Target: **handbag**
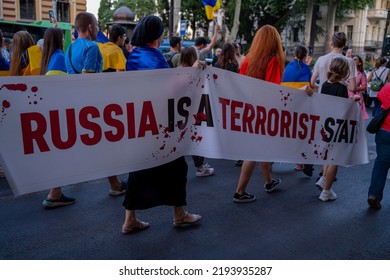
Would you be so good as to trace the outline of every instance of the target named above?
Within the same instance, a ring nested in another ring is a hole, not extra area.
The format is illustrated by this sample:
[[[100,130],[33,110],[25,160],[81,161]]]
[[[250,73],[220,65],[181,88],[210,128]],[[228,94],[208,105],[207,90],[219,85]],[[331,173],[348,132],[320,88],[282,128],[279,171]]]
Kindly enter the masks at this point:
[[[381,108],[379,112],[377,113],[375,117],[373,117],[371,121],[369,123],[366,128],[367,131],[372,134],[376,134],[380,129],[389,112],[390,112],[390,106],[388,109],[384,110]]]

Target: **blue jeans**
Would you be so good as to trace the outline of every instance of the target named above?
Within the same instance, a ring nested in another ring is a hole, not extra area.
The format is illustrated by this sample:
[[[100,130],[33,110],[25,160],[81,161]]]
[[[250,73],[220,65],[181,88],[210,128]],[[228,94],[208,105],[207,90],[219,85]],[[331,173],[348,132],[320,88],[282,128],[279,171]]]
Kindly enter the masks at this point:
[[[379,100],[378,98],[373,98],[374,102],[374,107],[372,111],[372,116],[375,117],[379,110],[382,104]]]
[[[383,196],[383,192],[385,185],[388,171],[390,167],[390,132],[386,131],[387,130],[380,129],[378,133],[377,133],[375,137],[376,147],[377,156],[375,160],[374,165],[371,176],[371,181],[368,193],[368,196],[373,196],[382,201]]]

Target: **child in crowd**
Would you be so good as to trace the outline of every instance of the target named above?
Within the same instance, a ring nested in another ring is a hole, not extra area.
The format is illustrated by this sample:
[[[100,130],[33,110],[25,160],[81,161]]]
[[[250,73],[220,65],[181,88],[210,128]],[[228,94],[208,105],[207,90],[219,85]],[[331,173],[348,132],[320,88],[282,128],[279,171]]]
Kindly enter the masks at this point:
[[[349,66],[347,60],[342,57],[335,57],[331,63],[330,68],[328,74],[328,79],[322,84],[321,93],[323,94],[327,94],[344,98],[348,98],[348,89],[346,85],[342,83],[350,74],[349,70]],[[336,193],[332,189],[332,184],[335,178],[337,173],[338,167],[337,165],[324,165],[324,168],[323,168],[325,176],[321,177],[324,183],[319,199],[323,201],[331,201],[336,199],[337,197]],[[351,98],[356,101],[360,99],[358,95],[356,95]]]

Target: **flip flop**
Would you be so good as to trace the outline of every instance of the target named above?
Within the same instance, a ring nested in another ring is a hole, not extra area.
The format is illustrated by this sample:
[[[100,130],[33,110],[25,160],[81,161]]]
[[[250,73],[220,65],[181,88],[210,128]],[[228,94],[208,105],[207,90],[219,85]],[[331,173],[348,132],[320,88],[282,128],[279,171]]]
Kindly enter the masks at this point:
[[[201,217],[201,216],[197,214],[193,214],[186,212],[182,219],[178,219],[180,220],[174,219],[174,224],[173,222],[174,227],[180,227],[184,225],[191,225],[196,223],[200,221]]]
[[[122,226],[122,233],[124,234],[128,234],[137,232],[142,231],[148,228],[150,223],[144,222],[137,220],[137,224],[134,226],[129,227],[127,226]]]

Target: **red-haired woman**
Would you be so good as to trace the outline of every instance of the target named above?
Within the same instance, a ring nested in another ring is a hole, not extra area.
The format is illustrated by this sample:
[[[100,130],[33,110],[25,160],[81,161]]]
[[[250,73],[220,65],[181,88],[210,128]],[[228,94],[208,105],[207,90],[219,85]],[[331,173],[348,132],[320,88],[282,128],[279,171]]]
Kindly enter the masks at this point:
[[[285,56],[283,50],[279,32],[273,26],[265,25],[258,30],[253,40],[252,44],[240,69],[240,74],[252,77],[277,84],[281,83],[282,76],[285,66]],[[257,162],[251,161],[244,161],[241,170],[241,172],[237,188],[233,198],[234,202],[251,202],[257,199],[256,197],[245,192],[245,190]],[[271,176],[271,166],[270,162],[260,162],[261,173],[265,182],[264,188],[266,192],[272,192],[274,189],[281,181],[280,179],[273,179]]]

